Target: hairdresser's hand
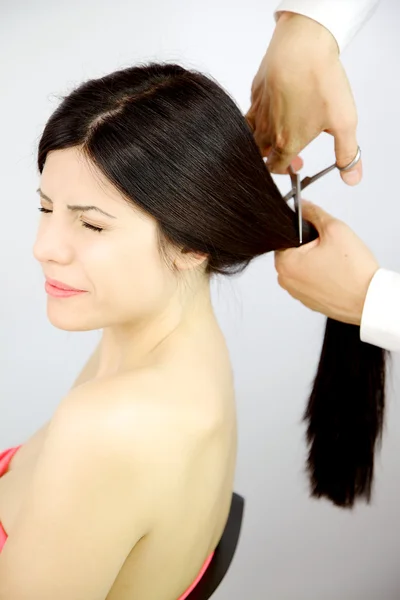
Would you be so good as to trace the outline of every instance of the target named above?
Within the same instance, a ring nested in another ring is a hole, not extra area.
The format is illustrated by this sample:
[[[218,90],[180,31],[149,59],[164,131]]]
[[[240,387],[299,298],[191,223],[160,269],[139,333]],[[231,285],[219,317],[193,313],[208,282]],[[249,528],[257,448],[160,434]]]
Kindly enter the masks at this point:
[[[363,308],[369,285],[373,276],[380,266],[370,251],[356,234],[343,222],[334,218],[319,207],[307,201],[303,201],[303,218],[314,225],[319,233],[319,238],[300,247],[275,253],[275,264],[278,274],[278,283],[295,298],[311,309],[339,321],[360,325]]]
[[[284,12],[279,18],[271,41],[252,84],[251,95],[251,106],[246,116],[262,155],[268,157],[267,168],[274,173],[286,173],[290,163],[295,159],[293,166],[297,171],[303,162],[296,155],[324,130],[334,136],[336,162],[340,167],[348,165],[356,156],[358,145],[356,136],[357,114],[352,92],[345,72],[340,62],[338,46],[334,37],[327,29],[312,19],[294,13]],[[362,176],[362,165],[360,160],[352,170],[341,173],[342,180],[351,185],[358,183]]]

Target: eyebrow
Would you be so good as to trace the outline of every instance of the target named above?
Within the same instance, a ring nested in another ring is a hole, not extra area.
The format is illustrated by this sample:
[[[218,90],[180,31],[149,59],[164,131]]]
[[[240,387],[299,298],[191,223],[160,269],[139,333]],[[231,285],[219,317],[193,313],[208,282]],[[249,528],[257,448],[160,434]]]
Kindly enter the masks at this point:
[[[108,217],[115,219],[116,217],[104,211],[98,207],[93,205],[67,205],[68,209],[69,209],[73,211],[88,211],[93,210],[98,212]],[[39,188],[35,191],[40,194],[41,197],[53,205],[53,201],[45,194],[44,195],[43,191]]]

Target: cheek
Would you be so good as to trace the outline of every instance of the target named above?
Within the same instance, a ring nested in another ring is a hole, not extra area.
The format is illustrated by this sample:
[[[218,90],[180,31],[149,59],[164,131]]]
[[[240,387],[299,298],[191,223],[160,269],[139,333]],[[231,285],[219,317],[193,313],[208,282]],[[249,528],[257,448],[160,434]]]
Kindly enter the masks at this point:
[[[96,301],[109,308],[127,314],[133,314],[144,313],[161,307],[166,298],[172,291],[173,284],[171,274],[160,254],[155,236],[147,235],[140,238],[124,240],[119,239],[117,243],[105,242],[94,246],[85,254],[85,266],[88,277],[92,284]]]

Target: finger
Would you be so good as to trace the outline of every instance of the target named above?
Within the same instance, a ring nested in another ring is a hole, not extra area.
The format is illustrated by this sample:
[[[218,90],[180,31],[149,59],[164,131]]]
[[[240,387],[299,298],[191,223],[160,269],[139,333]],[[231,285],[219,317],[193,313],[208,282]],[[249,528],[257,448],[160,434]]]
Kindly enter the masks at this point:
[[[302,302],[301,297],[302,297],[299,293],[292,279],[287,277],[283,277],[280,275],[278,275],[277,280],[278,283],[281,288],[285,291],[293,298]]]
[[[331,132],[334,137],[334,143],[336,160],[338,167],[344,167],[350,164],[357,154],[358,146],[355,127],[341,131]],[[349,185],[355,185],[359,183],[362,178],[362,162],[360,159],[351,170],[340,172],[341,177],[344,182]]]
[[[279,286],[286,291],[287,291],[287,278],[281,276],[278,271],[277,281]]]
[[[278,250],[274,252],[274,262],[275,268],[279,275],[286,278],[295,276],[299,274],[304,256],[314,249],[320,242],[320,237],[310,242],[299,247],[290,248],[285,250]]]
[[[282,251],[275,251],[274,256],[274,264],[279,280],[279,285],[287,290],[291,281],[294,281],[299,278],[304,270],[303,263],[304,252],[301,252],[299,247],[294,249],[289,249]],[[303,247],[300,248],[303,251]]]
[[[296,156],[291,162],[290,165],[295,172],[296,172],[302,169],[304,164],[303,161],[303,160],[300,156]]]
[[[252,97],[251,104],[249,109],[245,115],[245,118],[249,125],[252,131],[254,132],[256,128],[256,120],[259,109],[260,101],[260,94],[256,95],[252,93]]]
[[[317,230],[320,237],[324,232],[325,229],[328,224],[335,220],[333,216],[328,213],[320,207],[306,200],[302,200],[302,217],[307,221],[313,224]]]
[[[269,154],[267,164],[268,169],[271,173],[278,174],[287,174],[289,166],[297,157],[302,148],[301,147],[279,148],[273,145]]]
[[[263,124],[258,117],[257,109],[256,111],[253,106],[245,116],[245,118],[253,135],[254,140],[258,147],[263,157],[267,157],[271,149],[271,145],[266,134],[263,130]]]
[[[309,131],[301,131],[297,139],[285,140],[276,140],[276,135],[274,141],[272,144],[272,148],[267,165],[270,172],[280,174],[288,173],[288,168],[298,156],[301,151],[312,141],[319,135],[320,131],[312,133]]]
[[[304,164],[303,159],[299,156],[297,156],[291,161],[290,166],[295,172],[299,171],[303,168]],[[265,151],[264,155],[268,157],[272,151],[272,150],[271,146]],[[282,173],[283,174],[289,174],[289,167]],[[267,168],[268,166],[268,160],[267,162]]]
[[[294,249],[290,249],[282,251],[274,251],[274,265],[279,277],[279,284],[285,288],[284,284],[287,279],[292,273],[292,272],[296,272],[296,269],[298,262],[299,257]]]
[[[254,112],[250,112],[252,111],[250,109],[249,111],[244,117],[246,120],[253,134],[256,127],[256,120]]]
[[[271,150],[271,143],[269,138],[263,130],[262,128],[262,124],[256,123],[255,129],[253,135],[256,143],[263,157],[269,157]]]

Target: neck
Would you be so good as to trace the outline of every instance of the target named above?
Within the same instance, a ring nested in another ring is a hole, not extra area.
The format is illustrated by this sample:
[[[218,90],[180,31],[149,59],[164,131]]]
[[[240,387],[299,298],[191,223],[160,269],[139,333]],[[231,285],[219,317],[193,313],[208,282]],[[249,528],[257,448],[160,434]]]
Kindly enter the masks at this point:
[[[206,281],[194,290],[188,288],[184,298],[177,294],[171,298],[163,310],[142,321],[104,328],[100,346],[99,367],[96,378],[115,374],[124,370],[136,368],[146,363],[153,351],[163,345],[165,341],[185,330],[203,326],[205,322],[215,318],[212,306],[209,281]]]

